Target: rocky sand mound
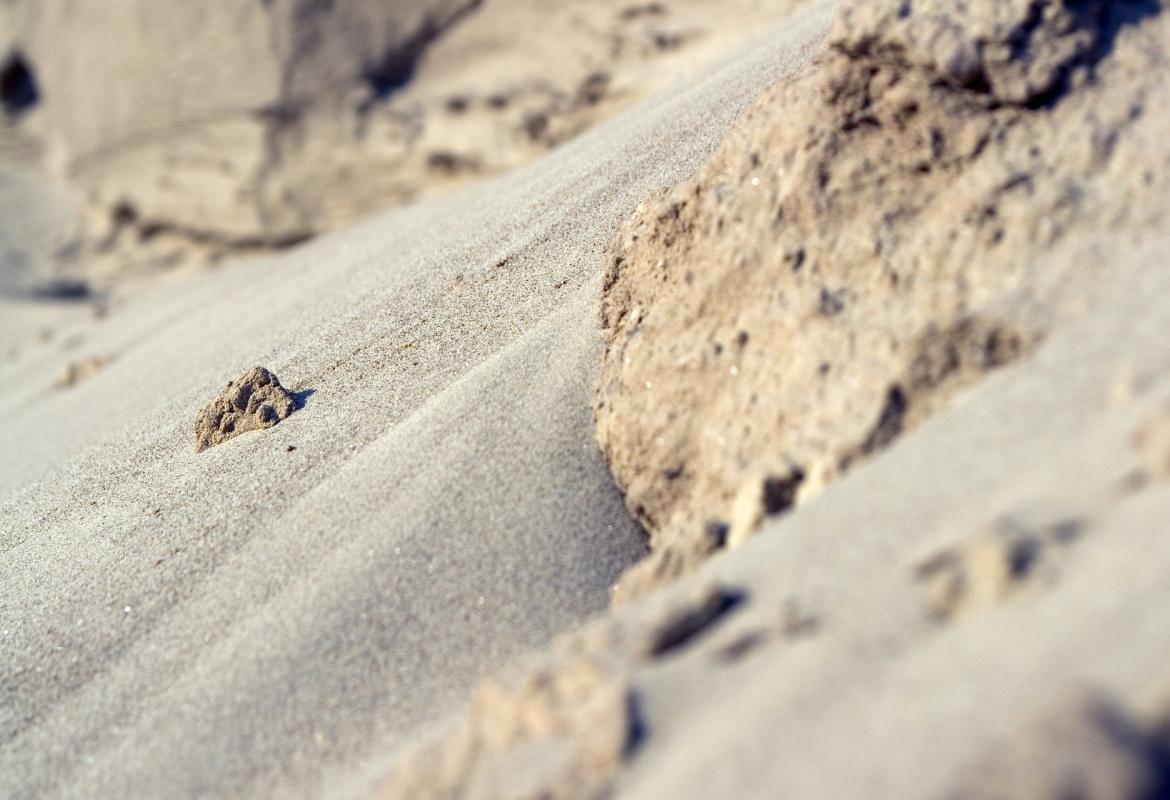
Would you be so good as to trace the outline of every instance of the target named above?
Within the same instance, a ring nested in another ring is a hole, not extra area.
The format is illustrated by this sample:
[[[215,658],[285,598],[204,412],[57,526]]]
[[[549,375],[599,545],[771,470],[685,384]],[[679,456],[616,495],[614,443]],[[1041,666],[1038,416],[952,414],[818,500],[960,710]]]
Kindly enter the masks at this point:
[[[653,556],[622,580],[621,598],[690,570],[709,553],[742,542],[766,518],[790,511],[860,462],[879,453],[985,374],[1025,356],[1053,325],[1094,301],[1093,284],[1111,280],[1110,260],[1086,251],[1039,265],[1037,259],[1069,239],[1084,241],[1100,233],[1131,238],[1161,227],[1170,201],[1170,161],[1157,133],[1164,124],[1162,79],[1167,33],[1156,2],[997,2],[974,4],[851,4],[842,9],[820,62],[761,101],[698,177],[647,202],[627,224],[612,249],[601,310],[608,348],[596,403],[598,438],[631,509],[650,532]]]

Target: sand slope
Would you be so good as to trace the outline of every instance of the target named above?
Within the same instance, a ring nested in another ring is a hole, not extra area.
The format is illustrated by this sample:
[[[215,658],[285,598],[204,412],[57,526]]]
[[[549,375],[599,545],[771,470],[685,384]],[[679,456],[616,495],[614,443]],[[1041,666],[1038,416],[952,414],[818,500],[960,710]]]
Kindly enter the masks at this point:
[[[69,349],[48,357],[22,354],[0,368],[0,492],[0,794],[11,797],[320,794],[354,774],[367,754],[382,753],[456,706],[473,680],[488,667],[606,605],[612,580],[644,547],[593,445],[587,395],[601,351],[594,321],[602,250],[619,222],[646,193],[683,178],[708,156],[744,105],[811,53],[829,20],[823,7],[746,49],[700,82],[676,88],[510,177],[379,218],[291,253],[160,287],[121,313],[60,332]],[[197,455],[191,431],[195,413],[228,380],[255,363],[271,368],[305,406],[274,429],[247,434]],[[71,390],[54,389],[53,379],[68,360],[112,355],[108,366]]]
[[[1166,626],[1170,562],[1170,371],[1165,115],[1168,18],[1161,3],[991,1],[974,5],[846,1],[818,61],[762,98],[697,177],[640,205],[610,250],[602,306],[607,348],[595,405],[600,443],[633,512],[648,525],[652,555],[624,577],[615,598],[631,601],[485,683],[449,730],[400,759],[385,785],[385,797],[1160,798],[1170,794],[1170,641]]]

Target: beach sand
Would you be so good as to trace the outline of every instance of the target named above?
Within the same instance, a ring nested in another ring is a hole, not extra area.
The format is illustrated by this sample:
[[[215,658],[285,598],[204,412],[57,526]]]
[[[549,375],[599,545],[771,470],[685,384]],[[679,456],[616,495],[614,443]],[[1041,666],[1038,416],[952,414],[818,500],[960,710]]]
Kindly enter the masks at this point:
[[[1165,87],[1169,23],[1162,3],[991,0],[983,6],[850,1],[813,3],[716,61],[513,171],[368,218],[284,252],[122,284],[107,312],[58,304],[49,336],[18,314],[23,341],[0,366],[0,795],[15,797],[713,798],[1164,797],[1170,794],[1170,479],[1170,290]],[[297,406],[284,420],[196,451],[195,416],[231,382],[256,365],[273,372]]]

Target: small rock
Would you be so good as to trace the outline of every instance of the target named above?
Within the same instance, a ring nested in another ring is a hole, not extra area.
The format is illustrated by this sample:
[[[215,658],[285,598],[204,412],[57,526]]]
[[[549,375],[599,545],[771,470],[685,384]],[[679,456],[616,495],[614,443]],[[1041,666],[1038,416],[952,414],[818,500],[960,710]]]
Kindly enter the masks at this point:
[[[918,566],[917,575],[925,590],[927,608],[934,619],[945,622],[979,611],[986,611],[1017,594],[1045,572],[1051,579],[1053,565],[1045,562],[1044,542],[1007,520],[1001,520],[987,530],[979,532],[966,542],[935,555]]]
[[[200,452],[245,432],[272,427],[290,415],[297,408],[294,399],[270,371],[262,367],[254,367],[227,385],[219,395],[198,413],[195,423],[196,451]]]

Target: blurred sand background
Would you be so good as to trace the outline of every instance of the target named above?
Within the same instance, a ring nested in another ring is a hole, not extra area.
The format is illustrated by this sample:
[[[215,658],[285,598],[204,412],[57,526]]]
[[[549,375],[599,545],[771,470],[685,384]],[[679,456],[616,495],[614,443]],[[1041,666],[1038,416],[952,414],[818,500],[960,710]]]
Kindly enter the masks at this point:
[[[0,2],[0,161],[0,795],[16,797],[885,797],[1156,798],[1170,796],[1170,305],[1170,150],[1165,141],[1170,21],[1160,0],[987,0],[983,2],[426,2],[86,3]],[[195,452],[194,417],[227,382],[257,364],[273,370],[299,406],[277,425]]]

